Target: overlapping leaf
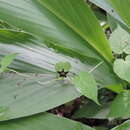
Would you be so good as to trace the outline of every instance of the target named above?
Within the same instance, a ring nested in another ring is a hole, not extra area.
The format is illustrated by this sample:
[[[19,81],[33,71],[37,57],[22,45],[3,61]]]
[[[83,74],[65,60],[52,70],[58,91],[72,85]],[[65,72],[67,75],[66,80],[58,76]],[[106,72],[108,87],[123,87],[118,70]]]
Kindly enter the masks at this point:
[[[110,110],[109,117],[115,117],[113,118],[124,117],[122,118],[126,117],[129,117],[130,115],[130,108],[129,110],[130,106],[130,91],[129,90],[125,90],[121,93],[120,93],[112,103]]]
[[[130,10],[129,6],[130,4],[130,0],[122,0],[124,1],[120,0],[108,0],[112,5],[121,17],[128,26],[130,27],[130,12],[129,14]]]
[[[109,14],[122,23],[125,24],[123,20],[121,19],[119,15],[111,5],[109,2],[111,0],[90,0],[90,2],[91,2],[98,6],[104,10]]]
[[[41,114],[26,118],[19,119],[11,121],[4,122],[0,123],[0,129],[3,130],[37,130],[35,129],[44,130],[94,130],[94,128],[92,128],[86,125],[84,125],[80,123],[73,121],[70,120],[65,118],[61,118],[51,114],[45,113],[46,114]],[[57,124],[59,125],[56,125]]]
[[[0,54],[1,56],[5,55],[9,53],[19,53],[19,55],[14,63],[10,67],[14,68],[18,70],[26,72],[44,73],[50,73],[50,76],[55,77],[55,68],[55,63],[62,61],[67,61],[71,63],[72,67],[71,72],[76,73],[86,70],[88,71],[100,62],[102,59],[104,62],[100,67],[93,72],[95,78],[98,84],[99,85],[106,86],[112,84],[117,84],[119,81],[106,61],[110,62],[113,59],[110,48],[106,39],[95,17],[90,10],[81,0],[78,8],[73,8],[75,1],[66,0],[65,4],[68,5],[69,3],[69,8],[63,5],[64,8],[70,11],[74,11],[73,16],[78,17],[78,23],[82,26],[80,31],[80,26],[74,23],[73,19],[69,16],[70,19],[58,8],[53,12],[51,7],[45,7],[49,4],[43,1],[27,0],[18,0],[14,2],[13,0],[0,0],[0,19],[7,21],[12,24],[21,29],[32,34],[32,35],[22,32],[18,31],[4,30],[0,29]],[[2,111],[6,110],[10,110],[7,117],[3,115],[3,119],[7,119],[19,117],[26,116],[48,110],[56,106],[60,105],[73,99],[81,95],[74,89],[72,85],[64,86],[63,83],[56,82],[52,84],[46,85],[39,84],[35,81],[35,77],[32,79],[25,81],[23,77],[19,76],[16,77],[11,75],[7,75],[7,79],[1,79],[1,103]],[[97,27],[100,30],[95,32],[88,27],[93,20],[93,26]],[[52,48],[69,56],[60,55],[45,46],[45,44]],[[65,19],[63,19],[57,15],[57,9],[58,9]],[[48,76],[46,75],[42,75],[43,81],[48,81]],[[19,80],[23,82],[20,90],[19,89]],[[80,9],[83,8],[86,13],[85,16]],[[84,19],[81,19],[80,14],[82,14]],[[76,57],[77,59],[71,58],[67,56]],[[74,26],[69,26],[68,22],[72,24]],[[7,84],[8,79],[11,84],[13,85]],[[85,20],[91,20],[86,23]],[[77,15],[76,11],[79,11],[78,15]],[[79,59],[85,63],[81,63]],[[21,95],[20,98],[16,95]],[[50,1],[52,2],[58,2],[57,1]],[[86,30],[83,29],[87,26]],[[33,109],[30,111],[30,107]],[[47,79],[44,80],[45,76]],[[89,19],[86,18],[89,16]],[[25,112],[24,110],[28,110]],[[31,36],[34,35],[35,37]]]
[[[109,40],[112,48],[113,52],[117,54],[122,54],[124,51],[126,54],[130,54],[130,34],[126,31],[119,25],[118,25],[117,29],[112,33]]]
[[[94,78],[91,73],[85,72],[81,72],[76,76],[74,77],[73,82],[77,89],[78,91],[79,89],[79,92],[89,98],[94,101],[98,104],[99,104],[97,97],[98,95],[98,89],[97,84]]]

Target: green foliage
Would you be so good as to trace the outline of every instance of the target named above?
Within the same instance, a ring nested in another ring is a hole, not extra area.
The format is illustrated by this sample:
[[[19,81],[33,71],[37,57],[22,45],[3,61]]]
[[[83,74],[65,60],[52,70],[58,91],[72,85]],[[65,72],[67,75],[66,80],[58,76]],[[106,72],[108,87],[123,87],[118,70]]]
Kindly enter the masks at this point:
[[[130,4],[130,0],[122,0],[124,1],[120,0],[107,0],[110,2],[117,12],[128,26],[130,27],[130,12],[129,14],[130,10],[129,6]]]
[[[118,93],[122,92],[124,89],[123,85],[121,84],[114,84],[116,85],[112,85],[105,87],[112,91]]]
[[[102,119],[106,119],[109,111],[109,106],[105,104],[106,105],[98,105],[93,102],[89,102],[89,103],[84,104],[86,105],[81,106],[81,108],[74,113],[73,117],[74,119],[81,118],[91,118]]]
[[[110,112],[108,116],[111,117],[116,117],[114,118],[122,117],[127,118],[125,117],[130,117],[130,90],[125,90],[121,93],[120,93],[112,103],[111,107],[110,108]]]
[[[128,120],[126,121],[120,125],[116,127],[115,127],[111,130],[129,130],[130,128],[130,120]]]
[[[20,119],[13,120],[10,122],[11,121],[1,122],[0,125],[0,129],[3,130],[37,130],[35,129],[44,130],[94,130],[94,129],[86,125],[81,124],[81,123],[69,120],[70,119],[62,118],[58,117],[52,114],[46,113],[42,113],[44,114],[35,115],[33,116]]]
[[[108,41],[94,14],[84,0],[63,0],[65,1],[57,0],[30,0],[26,1],[20,0],[14,2],[13,0],[0,0],[0,19],[6,22],[0,22],[0,27],[5,29],[0,29],[0,56],[6,55],[0,62],[1,67],[0,72],[3,72],[10,69],[8,67],[24,72],[19,76],[18,73],[3,73],[0,78],[0,120],[4,122],[0,122],[0,129],[5,130],[15,130],[33,129],[60,130],[69,129],[74,130],[94,130],[85,125],[62,118],[57,117],[51,114],[47,114],[31,116],[38,113],[44,112],[61,105],[83,95],[90,99],[90,104],[81,108],[77,117],[98,118],[106,118],[110,106],[99,106],[98,95],[98,89],[105,87],[117,93],[117,96],[112,103],[109,115],[111,117],[126,117],[130,116],[129,107],[130,91],[123,88],[125,83],[129,88],[130,78],[130,56],[128,56],[124,59],[116,59],[114,63],[114,72],[113,69],[113,59],[112,50],[114,54],[121,54],[123,53],[130,54],[130,34],[124,30],[119,25],[117,28],[111,35],[110,39],[112,51],[111,49]],[[113,1],[109,0],[115,9],[112,8],[108,1],[100,0],[94,0],[92,1],[107,11],[112,16],[119,21],[126,25],[130,26],[129,9],[129,0],[124,1],[118,0]],[[70,70],[74,74],[73,81],[63,80],[60,81],[56,80],[57,72],[69,72]],[[9,28],[6,23],[23,31],[19,31],[14,28],[8,29]],[[6,122],[3,120],[8,120],[25,117],[21,119]],[[18,52],[20,55],[15,62],[12,62],[15,58]],[[13,54],[8,55],[8,51]],[[20,125],[24,123],[26,127]],[[120,14],[118,15],[115,11],[116,10]],[[112,101],[114,96],[109,100]],[[123,19],[123,20],[118,16],[120,15]],[[24,118],[29,115],[30,117]],[[98,16],[102,16],[99,13]],[[56,127],[55,124],[59,124]],[[104,98],[109,97],[109,95]]]
[[[125,58],[127,59],[125,61],[122,59],[116,59],[114,63],[114,70],[117,75],[124,80],[128,81],[130,84],[130,63],[129,56]]]
[[[115,28],[115,30],[111,35],[109,40],[112,48],[113,52],[117,54],[122,54],[124,51],[126,54],[130,54],[130,34],[126,31],[119,25],[118,25],[116,30]]]
[[[7,69],[8,67],[13,61],[17,55],[17,53],[12,53],[14,54],[9,54],[2,58],[0,62],[1,68],[0,69],[0,73],[4,72],[5,71],[9,69]]]
[[[58,62],[57,64],[56,62],[55,69],[57,72],[65,71],[63,72],[69,72],[71,68],[71,64],[68,62]]]
[[[98,91],[97,84],[92,74],[91,74],[87,72],[81,72],[76,76],[74,77],[73,82],[75,85],[77,89],[77,90],[90,99],[94,101],[98,104],[99,104],[97,97],[98,95]]]

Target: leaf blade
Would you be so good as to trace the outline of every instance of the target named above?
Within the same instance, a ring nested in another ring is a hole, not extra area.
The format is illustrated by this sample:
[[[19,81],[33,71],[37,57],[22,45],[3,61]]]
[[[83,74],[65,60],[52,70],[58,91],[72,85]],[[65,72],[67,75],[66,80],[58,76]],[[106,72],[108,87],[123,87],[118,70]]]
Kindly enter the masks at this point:
[[[42,4],[43,5],[53,13],[67,24],[76,32],[84,39],[89,42],[90,45],[97,50],[100,54],[101,55],[109,62],[110,62],[114,59],[113,58],[110,47],[106,38],[95,16],[94,15],[85,3],[85,2],[82,1],[84,0],[76,1],[80,4],[74,4],[73,1],[67,1],[69,0],[64,1],[64,5],[61,1],[61,4],[60,1],[56,0],[52,2],[52,1],[47,0],[41,1],[43,0],[39,0]],[[99,31],[93,30],[92,30],[93,27],[97,29]],[[68,12],[71,11],[72,15]],[[81,20],[82,18],[82,23],[81,23],[80,19]],[[87,13],[85,14],[85,16],[83,12]],[[82,17],[79,16],[82,14]],[[87,29],[83,28],[86,27]],[[72,9],[75,8],[75,10]],[[76,20],[77,22],[77,23],[75,22]],[[70,10],[67,9],[69,8]],[[74,16],[76,15],[77,17]],[[82,11],[81,9],[82,7]],[[54,5],[56,6],[53,6]],[[63,7],[60,7],[61,6]]]
[[[97,85],[94,78],[93,77],[90,73],[86,72],[81,72],[76,76],[74,77],[73,82],[78,90],[84,95],[89,98],[96,102],[98,105],[99,103],[97,98],[98,92],[98,90]]]
[[[0,125],[0,129],[5,130],[34,130],[38,129],[41,130],[39,129],[52,130],[62,130],[60,129],[64,130],[68,129],[69,130],[69,129],[74,130],[94,130],[94,128],[92,128],[86,125],[84,125],[80,123],[73,121],[70,120],[65,118],[58,117],[52,114],[46,113],[42,114],[41,114],[33,116],[26,118],[19,119],[6,122],[1,122]],[[57,124],[59,125],[54,125]]]
[[[0,64],[1,64],[1,68],[3,71],[4,73],[4,71],[12,62],[18,54],[16,53],[11,53],[13,54],[9,54],[2,58]]]

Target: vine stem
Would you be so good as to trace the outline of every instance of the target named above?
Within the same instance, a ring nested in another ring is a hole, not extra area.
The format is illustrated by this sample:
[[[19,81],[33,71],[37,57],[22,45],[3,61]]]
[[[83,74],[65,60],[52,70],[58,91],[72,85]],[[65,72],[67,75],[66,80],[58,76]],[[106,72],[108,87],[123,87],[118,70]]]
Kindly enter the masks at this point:
[[[31,78],[32,78],[32,77],[21,73],[12,69],[8,69],[8,70],[13,72],[24,77]]]
[[[61,76],[60,78],[56,78],[52,80],[44,82],[42,82],[38,80],[35,81],[40,84],[45,85],[49,83],[54,81],[63,80],[63,78]],[[8,70],[13,72],[24,77],[31,78],[32,78],[32,77],[21,73],[16,71],[12,69],[8,69]]]
[[[89,73],[91,73],[97,69],[103,62],[103,61],[99,63],[95,66],[95,67],[90,70]]]
[[[43,82],[37,80],[36,82],[42,85],[45,85],[51,82],[62,80],[63,80],[63,77],[59,77],[61,78],[56,78],[52,80]],[[31,78],[32,78],[32,77],[21,73],[16,71],[12,69],[8,69],[8,70],[13,72],[24,77]],[[88,72],[91,73],[97,69],[103,62],[98,63],[94,68],[93,68]],[[70,77],[71,81],[73,80],[71,79]]]
[[[38,81],[36,82],[42,85],[45,85],[51,82],[62,80],[64,79],[62,78],[58,78],[48,81],[44,82]]]

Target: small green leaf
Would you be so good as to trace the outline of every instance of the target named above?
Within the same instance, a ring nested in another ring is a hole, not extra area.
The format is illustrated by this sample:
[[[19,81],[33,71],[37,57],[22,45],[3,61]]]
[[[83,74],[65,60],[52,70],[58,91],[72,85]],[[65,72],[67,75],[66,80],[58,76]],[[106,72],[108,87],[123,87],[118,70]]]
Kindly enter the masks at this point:
[[[111,108],[110,106],[110,111],[108,116],[111,117],[116,117],[114,118],[118,117],[116,118],[121,117],[130,117],[130,90],[125,90],[121,93],[120,93],[112,103]]]
[[[122,54],[124,51],[126,54],[130,54],[130,34],[121,27],[118,25],[117,29],[112,33],[109,40],[111,45],[112,50],[117,54]]]
[[[74,77],[73,82],[75,85],[77,89],[78,90],[84,95],[90,99],[94,101],[98,104],[99,104],[97,97],[98,95],[98,91],[97,84],[93,76],[91,76],[93,75],[87,72],[81,72],[76,76]]]
[[[130,82],[130,63],[129,56],[127,56],[125,62],[123,59],[119,59],[115,60],[114,65],[114,70],[117,75],[122,79],[127,81]]]
[[[17,53],[13,53],[13,54],[6,55],[6,56],[2,58],[0,63],[1,65],[0,72],[4,72],[7,68],[12,62],[17,55]]]
[[[55,65],[55,69],[56,71],[60,71],[65,70],[63,71],[68,72],[71,68],[71,64],[68,62],[59,62]]]

